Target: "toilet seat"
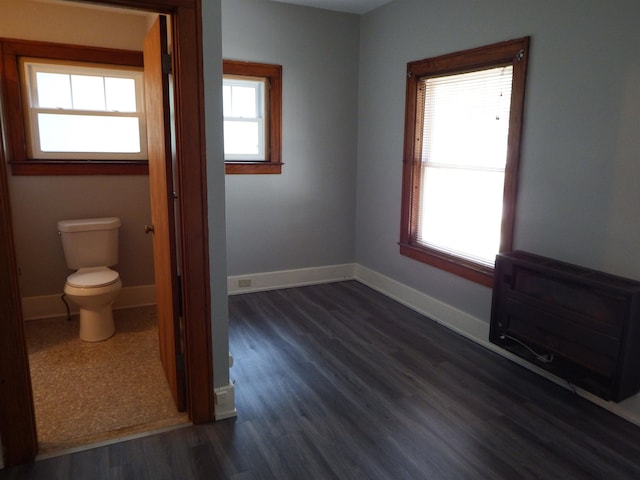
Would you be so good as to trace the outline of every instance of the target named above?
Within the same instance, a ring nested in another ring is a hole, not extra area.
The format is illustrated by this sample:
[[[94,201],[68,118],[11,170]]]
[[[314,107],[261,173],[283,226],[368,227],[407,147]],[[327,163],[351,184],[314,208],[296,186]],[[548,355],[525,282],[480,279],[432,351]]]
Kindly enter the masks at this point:
[[[107,286],[117,283],[119,280],[119,273],[107,267],[92,267],[90,268],[82,268],[67,277],[66,283],[70,286],[81,288],[95,288]]]

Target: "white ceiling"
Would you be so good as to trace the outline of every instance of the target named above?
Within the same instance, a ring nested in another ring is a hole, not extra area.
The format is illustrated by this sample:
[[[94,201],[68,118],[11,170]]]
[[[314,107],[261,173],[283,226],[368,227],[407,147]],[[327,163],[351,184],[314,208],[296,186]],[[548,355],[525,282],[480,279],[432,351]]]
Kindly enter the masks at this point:
[[[288,3],[325,9],[359,14],[363,14],[385,4],[389,3],[394,0],[271,0],[284,3]]]

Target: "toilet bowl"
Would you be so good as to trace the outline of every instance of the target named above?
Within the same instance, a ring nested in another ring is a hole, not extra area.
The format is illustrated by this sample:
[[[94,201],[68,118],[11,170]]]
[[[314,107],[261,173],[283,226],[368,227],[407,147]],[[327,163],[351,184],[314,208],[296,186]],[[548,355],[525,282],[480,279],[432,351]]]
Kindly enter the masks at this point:
[[[106,267],[92,267],[80,269],[68,277],[64,287],[65,296],[80,308],[80,330],[79,335],[81,340],[89,342],[98,342],[110,338],[115,332],[115,325],[112,310],[112,306],[122,287],[122,283],[117,272]]]

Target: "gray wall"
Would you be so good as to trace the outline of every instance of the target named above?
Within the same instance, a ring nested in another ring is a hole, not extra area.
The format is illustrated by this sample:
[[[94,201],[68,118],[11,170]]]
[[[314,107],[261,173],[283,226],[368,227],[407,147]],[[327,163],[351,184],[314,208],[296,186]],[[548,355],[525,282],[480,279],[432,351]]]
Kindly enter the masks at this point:
[[[214,381],[214,388],[226,386],[229,382],[229,359],[226,244],[225,195],[225,181],[223,147],[222,98],[222,59],[221,14],[220,0],[207,0],[202,4],[203,28],[203,61],[205,88],[205,124],[207,167],[207,198],[208,204],[210,287],[211,297],[213,367]]]
[[[20,271],[21,295],[25,297],[62,293],[66,277],[72,272],[66,266],[60,238],[57,234],[57,221],[63,219],[115,216],[120,218],[122,224],[119,231],[120,261],[114,268],[119,271],[124,287],[154,284],[153,272],[152,239],[143,233],[143,225],[150,222],[149,189],[147,176],[19,176],[10,178],[11,203],[16,254]]]
[[[101,216],[119,216],[123,222],[120,232],[120,263],[116,268],[120,273],[124,287],[154,284],[153,272],[152,239],[143,233],[143,225],[150,222],[150,207],[148,177],[144,175],[136,176],[9,176],[9,182],[16,253],[21,274],[20,279],[22,297],[61,294],[68,274],[57,229],[57,220]],[[124,13],[113,10],[56,5],[28,0],[3,0],[0,4],[0,36],[14,38],[140,50],[147,29],[148,17],[139,13]]]
[[[640,280],[640,190],[637,183],[640,176],[640,34],[637,20],[640,16],[640,3],[634,0],[538,0],[534,2],[497,0],[398,0],[361,18],[356,252],[358,262],[484,320],[489,319],[491,290],[398,255],[398,245],[406,62],[528,35],[532,37],[529,67],[515,239],[515,247]]]
[[[259,0],[222,0],[222,45],[224,58],[283,65],[283,173],[279,175],[226,175],[226,182],[228,274],[233,275],[337,264],[354,261],[355,163],[356,154],[359,16]]]

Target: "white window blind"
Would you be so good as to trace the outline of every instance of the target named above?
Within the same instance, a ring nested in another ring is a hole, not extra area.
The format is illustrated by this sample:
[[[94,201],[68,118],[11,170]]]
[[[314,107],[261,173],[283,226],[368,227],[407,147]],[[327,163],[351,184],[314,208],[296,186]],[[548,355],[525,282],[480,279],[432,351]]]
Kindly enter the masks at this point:
[[[426,78],[419,83],[418,112],[418,125],[422,124],[422,138],[418,139],[421,158],[421,182],[417,228],[417,242],[439,250],[492,266],[499,250],[510,106],[513,67],[505,66],[466,73]]]

